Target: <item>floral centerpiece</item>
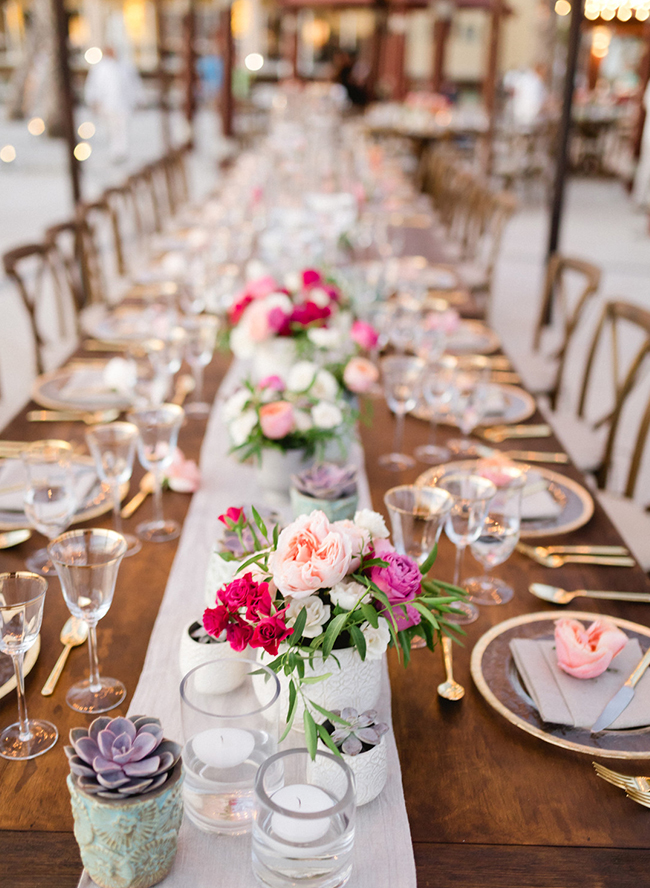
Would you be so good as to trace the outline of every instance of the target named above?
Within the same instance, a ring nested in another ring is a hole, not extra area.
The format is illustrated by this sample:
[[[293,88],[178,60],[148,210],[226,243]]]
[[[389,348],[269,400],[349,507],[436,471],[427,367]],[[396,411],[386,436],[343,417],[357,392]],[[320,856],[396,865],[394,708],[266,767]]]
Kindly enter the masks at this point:
[[[307,744],[313,755],[319,737],[334,753],[338,750],[318,718],[345,725],[345,720],[315,700],[314,685],[324,684],[341,668],[340,659],[347,649],[361,663],[380,660],[389,645],[396,646],[408,664],[412,639],[418,634],[432,651],[442,633],[450,635],[458,627],[447,619],[451,604],[464,596],[463,591],[436,580],[425,579],[435,559],[435,549],[420,569],[410,557],[395,552],[381,514],[362,509],[350,520],[330,522],[322,511],[301,516],[279,532],[277,526],[271,534],[255,512],[257,550],[243,563],[232,581],[218,591],[215,607],[206,609],[202,621],[207,632],[219,637],[225,630],[228,641],[234,649],[259,648],[265,653],[269,667],[283,677],[288,687],[287,733],[301,708]],[[317,670],[322,663],[328,671]]]

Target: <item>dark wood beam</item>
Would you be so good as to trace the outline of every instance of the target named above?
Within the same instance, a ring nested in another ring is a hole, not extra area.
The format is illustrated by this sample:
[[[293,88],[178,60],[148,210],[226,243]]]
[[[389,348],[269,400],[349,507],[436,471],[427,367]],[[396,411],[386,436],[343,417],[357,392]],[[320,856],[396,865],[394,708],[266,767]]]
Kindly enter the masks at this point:
[[[195,43],[196,35],[196,7],[195,0],[189,0],[189,7],[183,21],[184,31],[183,35],[184,41],[183,51],[184,63],[183,82],[184,90],[184,110],[190,133],[190,142],[193,143],[194,135],[193,123],[196,110],[196,91],[197,83]]]
[[[74,204],[78,204],[81,199],[81,176],[80,163],[76,158],[74,152],[77,142],[74,119],[74,97],[68,51],[68,26],[64,0],[52,0],[57,32],[57,61],[59,85],[59,101],[61,105],[61,118],[66,142],[69,172]]]
[[[505,13],[504,0],[492,0],[492,5],[490,21],[490,31],[486,72],[483,87],[483,101],[488,117],[488,129],[484,146],[483,167],[487,176],[491,172],[493,156],[493,146],[496,126],[497,106],[497,91],[499,72],[499,61],[502,27],[502,23]]]
[[[220,25],[220,40],[223,62],[223,80],[220,98],[220,111],[222,123],[222,131],[224,136],[231,137],[234,131],[233,124],[233,103],[232,80],[234,61],[234,46],[232,30],[232,8],[229,6],[221,12]]]

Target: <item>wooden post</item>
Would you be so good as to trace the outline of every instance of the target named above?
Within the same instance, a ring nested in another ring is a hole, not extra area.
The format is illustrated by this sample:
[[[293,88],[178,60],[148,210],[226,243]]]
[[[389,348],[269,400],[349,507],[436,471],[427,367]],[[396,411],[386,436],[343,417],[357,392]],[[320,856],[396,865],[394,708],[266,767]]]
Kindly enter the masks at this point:
[[[196,54],[194,45],[196,36],[196,17],[195,0],[189,0],[189,7],[183,21],[184,31],[184,104],[185,115],[190,135],[189,142],[193,143],[194,134],[193,123],[196,110],[196,87],[197,83],[196,70]]]
[[[288,18],[291,23],[290,28],[290,61],[292,68],[292,78],[297,80],[299,76],[298,67],[299,43],[299,32],[298,17],[297,13],[294,13]]]
[[[377,89],[380,76],[382,54],[384,49],[385,37],[387,29],[388,15],[386,0],[377,0],[375,7],[375,26],[372,41],[371,63],[370,70],[367,82],[368,95],[371,100],[377,98]]]
[[[569,32],[562,112],[555,155],[556,159],[548,247],[548,258],[557,252],[559,240],[564,198],[566,176],[568,167],[568,152],[575,78],[580,42],[580,34],[583,17],[583,0],[573,0]]]
[[[639,73],[639,91],[637,99],[638,103],[638,110],[633,139],[633,155],[636,160],[640,157],[643,132],[646,116],[646,112],[643,103],[644,94],[650,79],[650,18],[645,23],[644,30],[645,50],[640,64]]]
[[[490,29],[490,37],[488,51],[487,68],[483,88],[483,101],[488,117],[488,130],[486,136],[483,165],[486,176],[491,172],[493,154],[493,145],[496,125],[497,101],[497,89],[499,70],[499,57],[502,21],[504,13],[504,5],[503,0],[492,0],[492,9]]]
[[[67,148],[68,164],[74,204],[78,204],[81,199],[81,174],[80,165],[74,154],[77,141],[74,122],[74,98],[68,52],[68,28],[64,0],[52,0],[57,32],[57,54],[59,86],[59,100],[61,104],[61,116]]]
[[[454,4],[451,0],[437,0],[435,7],[435,18],[433,36],[434,51],[432,77],[432,90],[439,93],[442,89],[444,82],[445,59],[448,41],[451,32]]]
[[[168,80],[165,68],[165,27],[163,9],[163,0],[155,0],[156,22],[157,76],[159,87],[159,104],[161,112],[162,141],[166,153],[171,147],[171,135],[168,100]]]
[[[233,103],[232,80],[234,57],[234,47],[232,29],[232,10],[229,6],[220,13],[220,39],[223,62],[223,80],[220,98],[220,110],[222,122],[222,131],[224,136],[229,137],[233,136]]]

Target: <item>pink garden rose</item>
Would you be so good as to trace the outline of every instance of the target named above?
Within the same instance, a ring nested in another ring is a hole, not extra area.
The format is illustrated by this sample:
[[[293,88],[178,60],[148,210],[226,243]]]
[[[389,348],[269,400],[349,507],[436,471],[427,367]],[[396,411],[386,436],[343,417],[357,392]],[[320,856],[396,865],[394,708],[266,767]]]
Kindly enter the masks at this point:
[[[318,286],[322,283],[322,276],[318,270],[314,269],[305,269],[302,273],[302,280],[303,288],[307,289]]]
[[[369,532],[348,519],[343,519],[333,523],[332,528],[348,537],[351,544],[351,549],[352,559],[350,563],[349,573],[352,573],[359,568],[361,560],[361,555],[367,555],[371,541],[371,537]]]
[[[192,493],[199,489],[201,479],[200,472],[197,464],[194,460],[186,459],[180,448],[176,448],[173,460],[167,469],[165,475],[169,486],[174,492]]]
[[[248,283],[245,289],[245,295],[249,295],[256,299],[263,298],[278,290],[278,285],[274,278],[270,276],[264,276]]]
[[[378,334],[372,325],[361,320],[355,320],[351,328],[351,338],[360,348],[368,351],[376,347],[378,342]]]
[[[555,624],[555,640],[558,666],[567,673],[579,679],[593,678],[603,673],[609,666],[612,660],[623,648],[627,642],[627,635],[609,621],[601,618],[594,621],[587,629],[578,620],[566,619],[557,620]]]
[[[281,400],[262,405],[259,411],[261,429],[264,435],[271,440],[278,440],[283,438],[293,431],[295,423],[293,409],[292,405],[288,401]]]
[[[263,389],[271,389],[275,391],[281,391],[284,389],[285,385],[282,379],[276,375],[269,375],[261,380],[258,384],[258,388]]]
[[[230,618],[230,611],[224,605],[220,605],[214,608],[209,608],[205,610],[203,617],[203,625],[206,632],[216,638],[220,636],[226,627]]]
[[[353,554],[350,537],[333,526],[322,511],[314,511],[308,515],[301,515],[280,533],[276,551],[269,556],[269,570],[277,587],[283,594],[298,599],[305,598],[319,589],[330,588],[343,579],[349,572]]]
[[[240,507],[231,507],[217,519],[227,527],[238,524],[244,513],[244,509]]]
[[[275,656],[278,654],[279,644],[293,633],[293,628],[288,627],[284,621],[284,612],[271,616],[261,621],[255,628],[249,643],[251,647],[262,647],[270,655]]]
[[[343,373],[343,380],[347,388],[352,392],[358,394],[363,394],[368,392],[378,380],[379,376],[379,372],[375,364],[363,357],[352,357],[346,366]]]
[[[417,563],[405,555],[401,555],[394,550],[391,544],[385,540],[379,539],[374,542],[375,555],[387,563],[386,567],[375,566],[371,568],[370,578],[381,591],[385,592],[391,604],[404,604],[412,600],[419,592],[421,588],[421,576]]]

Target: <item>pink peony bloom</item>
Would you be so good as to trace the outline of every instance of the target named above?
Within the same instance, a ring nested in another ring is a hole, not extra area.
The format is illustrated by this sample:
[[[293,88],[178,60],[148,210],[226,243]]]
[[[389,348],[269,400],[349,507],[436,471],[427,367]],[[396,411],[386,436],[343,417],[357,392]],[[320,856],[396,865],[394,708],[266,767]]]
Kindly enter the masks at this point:
[[[257,344],[266,341],[275,331],[270,327],[269,320],[269,316],[271,311],[265,301],[258,301],[251,304],[246,310],[245,317],[245,321],[250,339]]]
[[[321,285],[323,280],[320,272],[315,269],[305,269],[302,273],[302,282],[303,288],[307,289]]]
[[[267,388],[276,391],[281,391],[286,387],[284,382],[278,375],[269,375],[261,380],[258,384],[258,388],[263,389]]]
[[[609,666],[612,660],[623,648],[627,642],[627,635],[609,621],[601,618],[594,621],[587,629],[578,620],[566,619],[557,620],[555,624],[555,638],[558,666],[567,673],[579,679],[593,678],[603,673]]]
[[[404,604],[414,598],[419,592],[421,588],[421,575],[417,564],[409,557],[390,550],[384,540],[377,540],[374,547],[376,555],[387,563],[387,567],[374,566],[370,570],[370,578],[381,591],[385,592],[391,604]]]
[[[378,342],[378,333],[371,324],[360,320],[355,320],[351,329],[351,338],[359,347],[365,350],[370,350],[376,347]]]
[[[263,298],[278,290],[278,285],[274,278],[270,276],[265,276],[248,283],[244,291],[245,295],[249,295],[254,299],[258,299]]]
[[[300,516],[280,533],[276,551],[269,556],[269,568],[276,586],[283,594],[298,599],[305,598],[319,589],[332,587],[349,573],[353,553],[350,536],[331,525],[325,514],[319,510]]]
[[[379,379],[379,372],[375,364],[363,357],[352,357],[346,366],[343,373],[343,380],[347,388],[352,392],[358,394],[363,394],[368,392]]]
[[[255,628],[249,643],[251,647],[262,647],[268,653],[273,656],[277,655],[280,643],[293,633],[293,628],[288,627],[284,621],[282,613],[267,618],[261,621]]]
[[[294,418],[293,407],[289,402],[281,400],[262,405],[259,410],[260,424],[263,434],[268,438],[272,440],[278,440],[284,438],[294,430]]]
[[[405,616],[401,606],[395,607],[393,611],[393,615],[396,623],[398,631],[406,629],[419,624],[422,618],[420,613],[413,607],[409,604],[405,605],[407,613]]]
[[[253,627],[249,625],[241,619],[237,619],[236,622],[229,622],[226,628],[226,638],[232,649],[236,651],[243,651],[248,645],[252,638],[254,632]]]
[[[286,314],[281,308],[276,306],[269,311],[267,321],[269,329],[279,335],[288,335],[290,332],[290,315]]]
[[[176,448],[175,454],[173,459],[166,471],[166,477],[170,488],[175,492],[192,493],[199,489],[201,479],[200,472],[197,464],[194,460],[186,459],[180,449]]]

